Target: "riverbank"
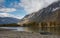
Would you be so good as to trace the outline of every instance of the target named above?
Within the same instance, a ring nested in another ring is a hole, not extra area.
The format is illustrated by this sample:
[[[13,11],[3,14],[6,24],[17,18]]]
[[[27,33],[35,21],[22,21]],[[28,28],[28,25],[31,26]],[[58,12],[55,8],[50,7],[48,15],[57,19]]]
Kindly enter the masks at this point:
[[[5,30],[1,30],[0,33],[0,38],[60,38],[60,36],[58,35],[42,35],[39,33],[27,32],[19,31],[21,32],[17,31],[10,31],[6,30],[5,32]]]

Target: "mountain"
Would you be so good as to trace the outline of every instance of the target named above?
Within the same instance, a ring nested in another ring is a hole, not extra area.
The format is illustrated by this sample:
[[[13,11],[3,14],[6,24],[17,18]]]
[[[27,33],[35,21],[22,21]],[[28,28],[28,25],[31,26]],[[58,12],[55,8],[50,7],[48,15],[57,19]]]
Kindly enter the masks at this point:
[[[16,16],[6,13],[0,13],[0,24],[10,24],[17,23],[21,20],[16,17]]]
[[[58,2],[55,2],[49,5],[49,6],[38,11],[27,15],[22,19],[21,18],[20,24],[22,24],[32,22],[43,22],[54,21],[58,21],[56,20],[60,21],[57,19],[60,19],[60,15],[59,17],[60,13],[60,1],[56,1]]]
[[[7,24],[18,23],[19,21],[19,19],[11,17],[0,17],[0,24]]]

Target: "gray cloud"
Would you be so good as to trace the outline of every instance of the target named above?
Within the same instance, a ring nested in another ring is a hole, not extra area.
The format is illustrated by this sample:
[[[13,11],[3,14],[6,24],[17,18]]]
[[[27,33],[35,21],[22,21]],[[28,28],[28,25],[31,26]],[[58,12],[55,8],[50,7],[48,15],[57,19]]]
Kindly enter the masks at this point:
[[[46,7],[52,3],[56,1],[59,1],[57,0],[21,0],[21,3],[18,4],[23,7],[26,12],[29,13],[35,12],[41,9]]]

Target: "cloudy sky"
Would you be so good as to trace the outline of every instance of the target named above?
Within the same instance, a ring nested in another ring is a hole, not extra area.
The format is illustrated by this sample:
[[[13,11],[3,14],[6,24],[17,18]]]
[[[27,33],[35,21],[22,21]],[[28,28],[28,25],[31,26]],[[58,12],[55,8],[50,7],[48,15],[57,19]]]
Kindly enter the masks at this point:
[[[20,19],[24,17],[26,14],[31,14],[29,13],[35,12],[41,9],[46,7],[52,3],[57,1],[59,0],[0,0],[0,14],[1,14],[4,16],[8,17],[9,16],[15,17]],[[1,16],[2,15],[0,15],[0,16]]]

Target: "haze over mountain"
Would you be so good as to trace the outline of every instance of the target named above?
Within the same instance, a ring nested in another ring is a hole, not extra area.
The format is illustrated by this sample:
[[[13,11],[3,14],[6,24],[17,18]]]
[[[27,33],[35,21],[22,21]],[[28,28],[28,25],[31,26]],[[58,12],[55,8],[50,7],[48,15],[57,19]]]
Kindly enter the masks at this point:
[[[18,23],[20,19],[17,18],[9,14],[5,13],[0,13],[0,24],[7,24]]]
[[[46,21],[44,22],[51,21],[55,21],[59,19],[60,19],[60,16],[56,15],[59,14],[60,14],[60,1],[56,1],[58,2],[54,2],[47,7],[42,9],[38,11],[27,15],[22,19],[21,19],[20,23],[25,24],[23,23],[34,22],[41,22]],[[59,18],[58,19],[58,17],[59,17]]]

